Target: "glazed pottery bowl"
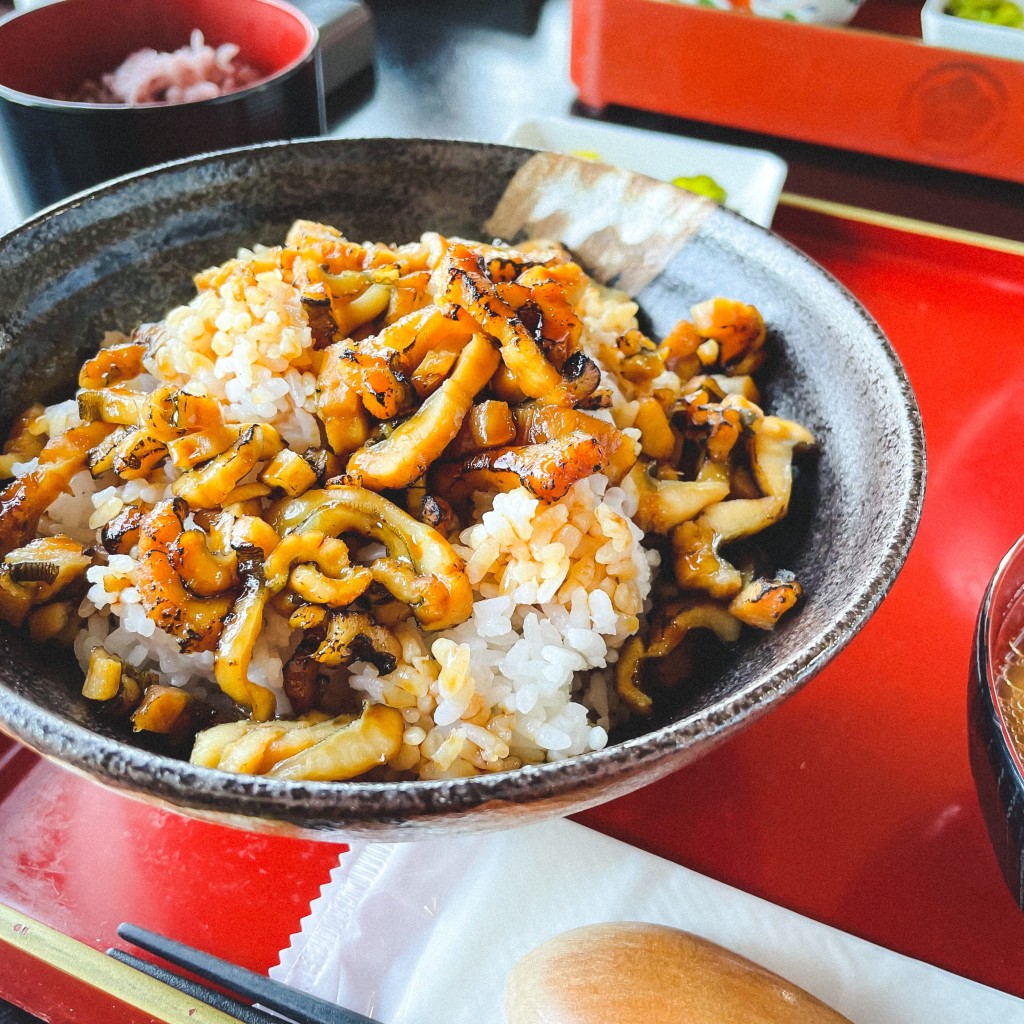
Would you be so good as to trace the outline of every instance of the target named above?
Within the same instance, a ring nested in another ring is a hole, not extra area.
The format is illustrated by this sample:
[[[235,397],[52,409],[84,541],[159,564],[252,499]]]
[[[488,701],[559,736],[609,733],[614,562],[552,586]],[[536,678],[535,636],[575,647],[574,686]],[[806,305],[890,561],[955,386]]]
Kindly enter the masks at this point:
[[[145,751],[97,718],[80,695],[82,673],[72,661],[35,647],[14,630],[0,627],[0,721],[8,732],[37,750],[118,789],[199,815],[252,828],[399,838],[455,829],[485,830],[580,810],[638,788],[686,764],[796,691],[832,659],[868,620],[901,569],[917,526],[924,487],[924,443],[917,403],[896,354],[869,315],[832,277],[785,241],[702,198],[630,172],[554,154],[474,143],[375,139],[272,144],[185,160],[127,177],[31,219],[0,241],[0,262],[17,270],[0,278],[0,407],[5,425],[31,400],[50,402],[73,395],[77,370],[107,329],[152,321],[192,295],[192,273],[230,258],[240,246],[279,243],[296,217],[337,225],[348,238],[405,242],[429,230],[471,238],[559,237],[593,276],[636,295],[649,333],[661,337],[697,302],[712,295],[735,296],[758,306],[770,328],[771,355],[761,394],[767,409],[807,424],[820,444],[821,456],[800,469],[788,518],[770,533],[772,561],[795,571],[808,596],[801,609],[772,632],[750,637],[699,685],[681,688],[653,715],[596,753],[477,778],[406,782],[290,782],[222,773]]]
[[[1008,552],[996,570],[983,599],[977,623],[971,665],[968,700],[970,754],[972,771],[992,844],[1007,884],[1019,906],[1024,909],[1024,718],[1024,536]]]
[[[100,182],[146,166],[206,151],[281,139],[321,135],[326,127],[317,29],[301,11],[278,0],[58,0],[0,19],[0,152],[19,207],[26,214]],[[211,47],[230,42],[238,47],[238,59],[254,68],[260,77],[245,88],[209,99],[190,102],[140,104],[75,102],[57,97],[76,95],[82,84],[118,67],[128,55],[147,48],[168,54],[186,46],[197,28]]]

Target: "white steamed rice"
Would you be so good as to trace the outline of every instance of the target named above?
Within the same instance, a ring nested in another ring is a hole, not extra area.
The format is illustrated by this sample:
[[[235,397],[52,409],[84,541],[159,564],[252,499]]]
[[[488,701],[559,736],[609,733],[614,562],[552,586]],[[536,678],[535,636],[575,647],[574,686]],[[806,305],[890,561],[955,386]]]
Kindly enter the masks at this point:
[[[389,766],[429,778],[499,770],[523,763],[562,758],[605,747],[614,715],[608,669],[625,640],[636,631],[649,596],[657,554],[642,547],[643,534],[630,520],[636,509],[636,497],[596,476],[577,482],[561,500],[544,505],[522,488],[495,496],[457,540],[475,593],[471,619],[441,634],[423,634],[412,620],[395,627],[404,652],[396,670],[383,678],[371,664],[351,665],[351,687],[402,710],[407,722],[401,753]],[[294,286],[269,264],[240,285],[237,278],[201,291],[192,302],[171,312],[159,327],[160,341],[147,357],[146,374],[127,385],[144,391],[170,381],[223,402],[225,422],[270,422],[296,451],[320,444],[311,353],[313,341]],[[83,670],[97,645],[135,669],[159,672],[163,682],[214,693],[213,653],[182,653],[176,641],[148,619],[132,583],[136,562],[130,553],[88,569],[89,591],[79,610],[86,623],[74,646]],[[73,478],[71,492],[55,501],[39,526],[40,534],[62,533],[95,544],[97,532],[133,499],[151,503],[170,496],[170,468],[163,479],[97,484],[86,471]],[[290,711],[282,687],[282,668],[298,639],[282,616],[269,609],[250,667],[250,680],[274,690],[281,714]],[[635,325],[636,304],[592,287],[584,301],[583,347],[599,361],[601,348]],[[52,406],[44,413],[52,435],[78,423],[77,405],[72,401]],[[628,428],[635,414],[605,373],[603,385],[612,392],[615,421]],[[439,252],[435,237],[424,241]]]

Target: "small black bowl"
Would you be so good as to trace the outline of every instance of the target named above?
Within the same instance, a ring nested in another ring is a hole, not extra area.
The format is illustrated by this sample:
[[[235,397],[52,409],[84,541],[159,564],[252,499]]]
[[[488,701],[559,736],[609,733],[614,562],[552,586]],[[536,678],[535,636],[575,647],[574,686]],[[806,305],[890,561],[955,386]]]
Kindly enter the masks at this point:
[[[304,13],[278,0],[59,0],[0,19],[0,147],[18,204],[26,215],[95,184],[147,166],[211,150],[325,133],[326,125],[318,33]],[[194,28],[200,30],[211,46],[232,42],[239,47],[239,59],[258,70],[260,78],[247,87],[215,98],[185,103],[109,104],[70,101],[56,98],[74,94],[83,83],[117,67],[129,54],[144,48],[170,53],[187,44]]]
[[[1018,905],[1024,910],[1024,754],[1013,738],[1012,717],[1007,701],[1006,668],[1014,646],[1019,654],[1024,633],[1024,540],[1022,536],[1003,558],[988,587],[980,609],[974,641],[968,700],[970,761],[976,787],[991,841],[1005,879]],[[1023,726],[1016,731],[1024,738],[1024,711],[1023,707],[1016,718]]]

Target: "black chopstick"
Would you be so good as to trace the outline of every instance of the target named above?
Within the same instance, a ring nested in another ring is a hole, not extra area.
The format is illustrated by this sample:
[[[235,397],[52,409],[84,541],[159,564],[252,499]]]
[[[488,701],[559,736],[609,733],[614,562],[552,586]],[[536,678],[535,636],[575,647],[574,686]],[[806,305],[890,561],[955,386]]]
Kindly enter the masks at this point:
[[[266,977],[174,940],[129,923],[122,923],[117,930],[119,936],[137,946],[224,988],[256,1002],[301,1024],[378,1024],[380,1023],[358,1013],[309,995]]]
[[[281,1024],[281,1018],[268,1014],[257,1008],[209,988],[190,979],[179,976],[168,970],[132,954],[112,947],[106,951],[108,956],[186,994],[191,998],[199,1000],[237,1019],[245,1024]]]

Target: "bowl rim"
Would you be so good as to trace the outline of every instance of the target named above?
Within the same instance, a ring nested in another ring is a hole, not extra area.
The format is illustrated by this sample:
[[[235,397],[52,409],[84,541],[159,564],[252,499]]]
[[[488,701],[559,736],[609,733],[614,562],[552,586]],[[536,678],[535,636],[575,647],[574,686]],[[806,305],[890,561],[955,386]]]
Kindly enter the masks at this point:
[[[561,760],[464,778],[383,782],[353,780],[326,782],[280,780],[228,773],[157,754],[98,733],[13,693],[0,682],[0,728],[39,752],[104,783],[144,799],[156,799],[192,813],[219,811],[221,799],[235,800],[235,814],[284,824],[311,813],[351,812],[345,821],[356,826],[379,820],[391,810],[404,814],[410,798],[417,808],[410,818],[424,820],[477,811],[489,804],[505,804],[516,799],[510,781],[547,798],[568,798],[593,778],[596,768],[629,764],[636,774],[670,758],[700,740],[703,751],[769,712],[779,700],[796,692],[856,636],[891,588],[905,562],[920,523],[927,473],[924,427],[913,386],[893,346],[867,309],[842,283],[789,241],[728,209],[715,205],[708,218],[734,219],[761,237],[767,235],[839,294],[874,337],[899,396],[910,462],[902,506],[892,521],[890,541],[874,575],[865,579],[846,601],[841,614],[825,625],[816,641],[789,656],[753,688],[743,688],[711,707],[601,749]],[[83,197],[101,198],[143,180],[186,170],[192,165],[226,162],[273,150],[379,145],[435,145],[538,153],[528,147],[468,140],[399,137],[327,138],[269,142],[215,151],[171,161],[118,177],[47,207],[8,233],[12,235],[81,204]],[[86,740],[87,756],[67,757],[62,733]],[[154,759],[162,768],[157,786],[140,791],[130,780],[137,771],[154,780]],[[289,802],[275,817],[260,812],[258,804],[271,797]],[[119,756],[116,774],[104,767],[98,751]],[[679,766],[678,761],[664,768],[663,774]]]
[[[270,86],[288,77],[317,54],[320,38],[319,29],[306,12],[287,0],[247,0],[264,6],[276,8],[294,18],[305,30],[306,43],[300,54],[287,64],[239,89],[217,96],[199,100],[139,103],[102,103],[74,100],[63,100],[24,92],[0,82],[0,98],[12,103],[57,111],[66,111],[98,116],[108,112],[171,110],[219,106],[264,91]],[[0,18],[0,37],[6,24],[18,19],[35,15],[39,10],[58,5],[66,0],[47,0],[43,3],[23,9],[15,9]]]
[[[1002,666],[994,663],[991,639],[994,631],[998,629],[998,622],[993,616],[992,604],[996,591],[1004,581],[1012,568],[1020,568],[1020,581],[1009,601],[1009,605],[1024,601],[1024,534],[1017,539],[1000,560],[986,588],[979,610],[978,623],[974,640],[974,658],[979,670],[979,682],[985,689],[999,733],[1001,744],[1006,756],[1004,760],[1010,764],[1015,772],[1015,787],[1024,792],[1024,756],[1012,739],[997,687],[999,671]]]

